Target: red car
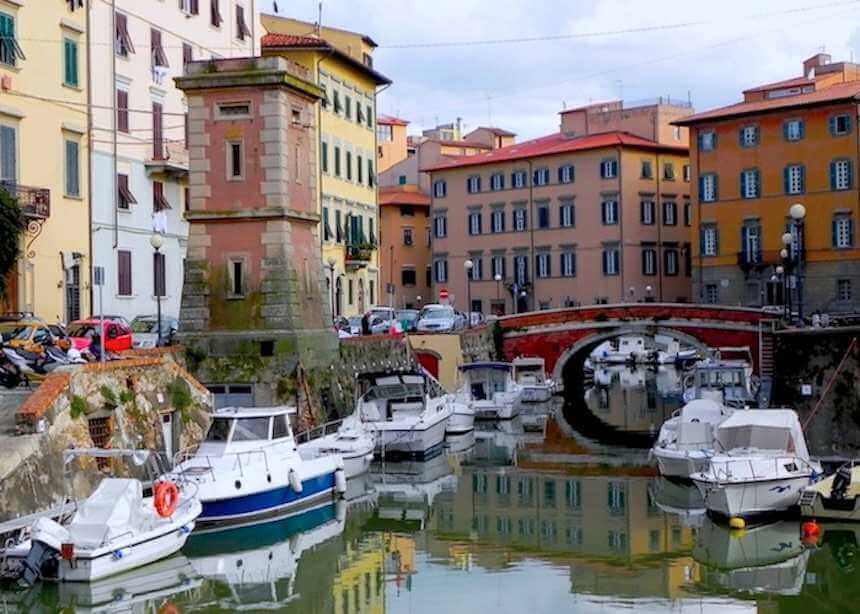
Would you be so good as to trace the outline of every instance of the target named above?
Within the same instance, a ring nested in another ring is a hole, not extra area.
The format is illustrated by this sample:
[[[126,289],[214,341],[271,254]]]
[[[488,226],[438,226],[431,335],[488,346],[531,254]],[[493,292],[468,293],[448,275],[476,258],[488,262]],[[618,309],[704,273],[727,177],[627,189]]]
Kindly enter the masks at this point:
[[[113,352],[128,350],[132,348],[132,331],[125,323],[109,320],[104,320],[104,346],[106,351]],[[81,350],[89,348],[93,337],[98,334],[100,320],[96,319],[74,321],[69,327],[68,333],[75,348]]]

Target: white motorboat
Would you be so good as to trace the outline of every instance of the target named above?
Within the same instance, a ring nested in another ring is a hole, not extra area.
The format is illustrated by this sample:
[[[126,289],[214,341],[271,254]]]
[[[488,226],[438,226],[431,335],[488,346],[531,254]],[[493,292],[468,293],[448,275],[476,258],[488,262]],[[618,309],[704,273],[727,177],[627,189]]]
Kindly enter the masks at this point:
[[[514,380],[521,390],[521,401],[525,403],[544,403],[551,400],[554,390],[554,383],[552,379],[547,377],[545,369],[545,359],[538,357],[519,357],[514,359],[512,363]]]
[[[474,431],[475,413],[473,408],[464,403],[457,402],[455,395],[448,395],[451,410],[451,414],[446,427],[446,436],[453,436],[460,435]]]
[[[516,384],[513,378],[513,367],[511,363],[501,362],[474,362],[462,365],[460,369],[463,379],[463,384],[456,396],[458,401],[465,403],[474,410],[476,419],[491,419],[506,420],[515,417],[519,412],[522,389]]]
[[[716,428],[715,443],[720,452],[712,457],[705,471],[691,474],[691,478],[702,494],[709,512],[726,517],[747,517],[784,511],[798,504],[801,491],[823,474],[820,464],[810,458],[796,412],[788,409],[767,409],[734,412]]]
[[[58,522],[46,516],[40,517],[31,528],[29,538],[6,548],[2,555],[8,572],[19,572],[25,583],[32,584],[38,579],[65,582],[91,582],[124,573],[168,557],[180,550],[195,526],[195,521],[201,512],[201,505],[195,496],[193,487],[166,481],[156,482],[155,491],[170,490],[170,501],[155,501],[162,496],[144,497],[142,481],[131,478],[104,478],[88,498],[74,504],[70,515],[62,513]],[[148,450],[116,450],[82,449],[64,451],[64,464],[66,468],[75,459],[84,456],[99,458],[131,457],[139,466],[152,459]]]
[[[860,521],[860,467],[847,464],[842,466],[832,475],[816,483],[805,488],[801,494],[799,505],[802,516],[818,519],[849,521]]]
[[[638,335],[624,335],[599,344],[590,354],[591,361],[596,364],[620,364],[653,362],[655,351],[648,349],[645,337]]]
[[[380,456],[403,456],[420,459],[441,452],[447,427],[452,411],[450,399],[424,375],[419,373],[401,373],[399,374],[371,375],[362,377],[360,383],[366,390],[357,403],[357,415],[374,431],[376,438],[376,453]]]
[[[714,401],[706,399],[697,399],[688,403],[674,413],[661,427],[658,438],[651,450],[657,461],[660,474],[665,477],[678,479],[689,480],[691,474],[705,470],[714,452],[715,430],[733,411]]]
[[[681,363],[694,360],[699,357],[699,350],[691,348],[682,349],[679,341],[673,338],[667,338],[664,340],[666,348],[665,350],[661,349],[656,352],[656,362],[661,365],[670,364]]]
[[[749,362],[738,360],[708,359],[696,364],[692,373],[685,377],[683,398],[685,402],[697,399],[710,399],[727,406],[743,408],[754,406],[756,396],[751,388],[752,368]]]
[[[736,591],[784,595],[799,595],[803,586],[809,557],[812,551],[804,547],[801,539],[799,521],[784,521],[758,526],[741,531],[732,530],[706,519],[697,534],[692,556],[701,566],[703,584]]]
[[[375,432],[354,414],[342,420],[322,425],[296,435],[300,456],[307,461],[329,455],[342,457],[345,476],[349,479],[367,472],[373,459],[376,440]]]
[[[297,598],[296,582],[301,556],[306,552],[342,534],[345,526],[345,504],[340,501],[315,507],[297,514],[253,526],[232,529],[193,537],[184,551],[195,571],[219,588],[197,596],[192,603],[195,610],[216,611],[282,611],[289,602]]]
[[[197,449],[179,453],[173,474],[177,479],[196,483],[203,508],[199,522],[245,522],[251,519],[293,511],[334,498],[347,489],[343,459],[336,455],[326,455],[306,460],[300,455],[290,426],[289,415],[294,409],[286,406],[261,408],[224,407],[215,411],[208,433]]]

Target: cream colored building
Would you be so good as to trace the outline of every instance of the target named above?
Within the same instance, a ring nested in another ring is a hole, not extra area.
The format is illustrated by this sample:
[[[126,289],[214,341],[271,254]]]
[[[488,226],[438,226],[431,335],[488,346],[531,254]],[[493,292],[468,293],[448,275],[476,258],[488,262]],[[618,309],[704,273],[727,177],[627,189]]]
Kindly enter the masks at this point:
[[[11,195],[17,198],[29,225],[21,240],[22,254],[7,290],[5,301],[0,300],[3,310],[31,311],[49,321],[70,321],[89,311],[88,274],[90,255],[87,161],[88,147],[86,102],[89,71],[86,64],[87,32],[87,12],[75,2],[59,2],[40,0],[0,0],[0,26],[3,36],[0,47],[0,180]]]
[[[263,54],[287,57],[309,68],[327,96],[320,106],[320,196],[322,225],[322,255],[333,314],[347,317],[360,314],[384,299],[384,289],[379,286],[377,183],[376,96],[380,87],[390,84],[389,80],[373,68],[372,54],[376,44],[368,36],[334,28],[317,28],[311,23],[267,15],[263,17],[263,27],[268,33],[262,40]]]
[[[104,312],[132,317],[156,312],[156,294],[161,294],[163,314],[178,317],[188,228],[184,218],[187,199],[205,186],[188,186],[188,159],[186,145],[186,105],[183,94],[175,87],[173,78],[182,74],[186,61],[259,55],[260,20],[258,0],[115,0],[116,12],[107,0],[89,0],[89,18],[93,35],[90,47],[92,74],[98,77],[92,81],[92,208],[93,264],[105,267]],[[163,234],[162,260],[159,266],[149,240],[155,231]]]

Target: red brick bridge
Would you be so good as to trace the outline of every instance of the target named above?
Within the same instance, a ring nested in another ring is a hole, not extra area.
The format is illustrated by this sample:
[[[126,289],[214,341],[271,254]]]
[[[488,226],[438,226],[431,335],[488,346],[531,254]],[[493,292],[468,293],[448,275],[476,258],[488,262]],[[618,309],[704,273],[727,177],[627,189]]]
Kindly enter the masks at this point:
[[[503,352],[508,361],[521,355],[545,358],[547,371],[557,381],[561,381],[565,364],[574,355],[607,339],[625,334],[666,335],[698,348],[748,347],[753,358],[755,372],[759,374],[763,366],[766,373],[772,368],[773,329],[772,324],[773,316],[756,309],[709,305],[650,303],[603,305],[532,312],[501,317],[499,321],[503,336]]]

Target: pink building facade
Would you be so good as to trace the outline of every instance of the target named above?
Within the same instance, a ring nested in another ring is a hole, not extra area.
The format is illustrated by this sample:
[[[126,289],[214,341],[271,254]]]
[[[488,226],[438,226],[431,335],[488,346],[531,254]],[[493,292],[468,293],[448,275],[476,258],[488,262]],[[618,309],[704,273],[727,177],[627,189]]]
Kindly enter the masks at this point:
[[[687,131],[673,128],[668,122],[691,112],[690,107],[660,103],[626,110],[620,102],[563,111],[560,132],[533,140],[429,166],[431,178],[431,262],[434,299],[445,289],[457,309],[499,314],[586,304],[643,301],[688,301],[690,297],[690,235],[691,215]]]

